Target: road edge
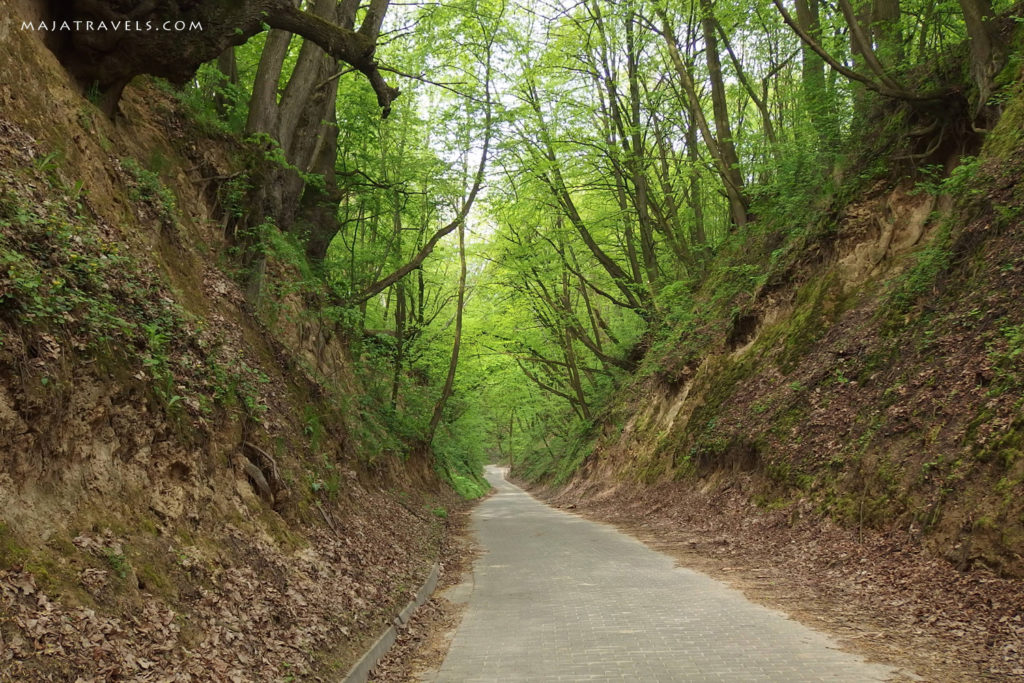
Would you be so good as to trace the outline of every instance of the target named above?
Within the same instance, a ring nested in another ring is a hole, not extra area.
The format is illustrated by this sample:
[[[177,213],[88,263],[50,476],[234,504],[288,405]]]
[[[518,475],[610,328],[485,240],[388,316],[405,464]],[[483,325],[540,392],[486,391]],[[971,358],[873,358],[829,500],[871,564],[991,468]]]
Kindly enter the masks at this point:
[[[343,683],[365,683],[369,677],[374,668],[394,644],[399,630],[408,622],[415,610],[428,600],[437,586],[439,575],[439,565],[435,563],[432,567],[427,579],[421,586],[413,600],[393,619],[391,624],[349,671],[343,679]]]

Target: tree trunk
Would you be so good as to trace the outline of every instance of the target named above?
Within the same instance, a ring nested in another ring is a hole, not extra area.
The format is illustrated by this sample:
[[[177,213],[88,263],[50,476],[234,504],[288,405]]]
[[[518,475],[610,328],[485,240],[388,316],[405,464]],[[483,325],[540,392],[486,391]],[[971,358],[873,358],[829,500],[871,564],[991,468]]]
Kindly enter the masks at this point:
[[[257,69],[249,102],[249,111],[245,131],[249,135],[264,133],[276,139],[279,119],[278,94],[280,78],[284,62],[292,36],[289,32],[278,30],[271,30],[267,36]]]
[[[901,15],[900,0],[872,0],[871,7],[871,32],[878,46],[878,51],[883,59],[897,66],[903,59],[904,54],[902,34],[899,23]]]
[[[277,138],[290,163],[303,170],[309,170],[313,145],[303,139],[316,134],[326,116],[327,106],[325,100],[335,99],[338,79],[330,79],[330,75],[337,72],[337,60],[329,56],[312,40],[304,40],[291,76],[282,94],[280,104],[280,121]],[[308,11],[330,23],[337,22],[338,6],[337,0],[318,0]],[[306,117],[310,119],[299,132],[299,127],[303,122],[303,113],[312,108],[316,112]]]
[[[793,18],[780,0],[771,0],[787,25],[796,32],[802,41],[812,49],[834,70],[852,81],[863,84],[869,89],[884,96],[908,101],[929,102],[945,99],[957,93],[946,89],[932,92],[916,93],[904,89],[887,76],[875,58],[873,70],[881,73],[878,82],[846,66],[831,55],[811,36]],[[847,0],[839,0],[840,6],[844,6],[850,11],[844,11],[844,15],[848,14],[852,22],[850,34],[859,34],[851,36],[851,44],[857,46],[864,45],[863,31]]]
[[[177,0],[151,0],[129,10],[121,9],[126,4],[118,0],[53,0],[51,7],[56,20],[147,22],[161,26],[168,22],[181,22],[192,31],[84,32],[71,35],[54,49],[63,64],[83,87],[96,86],[102,95],[108,115],[113,115],[124,86],[136,75],[151,74],[180,84],[189,80],[201,64],[213,60],[228,47],[241,44],[264,29],[264,25],[301,35],[315,42],[335,58],[351,65],[366,76],[375,92],[384,117],[399,92],[386,83],[374,59],[375,43],[388,0],[374,0],[359,31],[338,26],[295,7],[290,0],[194,0],[188,3]]]
[[[317,266],[323,261],[332,240],[339,231],[338,208],[341,198],[335,175],[335,166],[338,154],[338,131],[336,121],[338,78],[338,62],[311,41],[305,41],[281,101],[280,114],[279,141],[290,164],[301,171],[318,175],[323,178],[323,183],[307,183],[300,174],[291,169],[286,176],[292,196],[301,197],[294,224],[302,233],[307,257]],[[339,21],[339,6],[336,0],[318,0],[312,11],[329,21]]]
[[[755,105],[761,115],[763,132],[769,144],[770,152],[777,163],[782,161],[781,154],[767,99],[768,86],[767,78],[762,80],[762,93],[760,96],[748,78],[739,59],[735,53],[722,26],[718,20],[713,18],[714,28],[720,37],[734,67],[739,80]]]
[[[335,162],[337,158],[338,136],[338,129],[334,107],[336,100],[332,97],[330,101],[331,111],[321,133],[322,143],[311,170],[324,178],[324,185],[307,184],[304,190],[298,218],[308,231],[306,238],[306,256],[315,265],[321,264],[326,258],[329,247],[341,229],[338,212],[342,196],[337,184],[335,173]]]
[[[672,64],[688,97],[690,105],[690,112],[698,127],[723,181],[724,188],[730,205],[730,215],[733,227],[741,227],[748,222],[748,201],[743,190],[742,176],[738,174],[738,168],[730,163],[729,159],[713,133],[703,111],[692,76],[680,53],[674,32],[666,12],[659,9],[659,15],[662,20],[664,37]],[[738,175],[739,182],[735,181]]]
[[[641,124],[639,75],[638,70],[639,52],[634,31],[635,16],[631,13],[625,18],[627,49],[627,74],[629,86],[631,127],[629,158],[632,179],[635,192],[634,203],[636,209],[641,240],[641,251],[649,289],[653,292],[659,277],[659,271],[655,249],[652,222],[649,214],[648,197],[648,184],[644,165],[645,151]]]
[[[225,90],[226,86],[237,86],[239,77],[234,47],[229,47],[217,57],[217,67],[221,77],[214,95],[214,102],[218,113],[223,117],[227,113],[229,105],[233,104],[226,95]]]
[[[582,384],[579,366],[573,343],[573,336],[571,328],[566,328],[562,339],[569,380],[580,405],[584,418],[588,420],[592,417]],[[561,305],[567,315],[571,315],[575,322],[575,315],[572,310],[572,304],[569,283],[569,271],[563,266],[561,273]]]
[[[696,126],[691,115],[690,120],[686,126],[686,144],[688,160],[687,177],[689,188],[689,202],[694,214],[694,220],[690,235],[690,242],[694,251],[699,255],[699,260],[703,260],[708,243],[704,212],[704,205],[699,176],[699,152],[697,146]]]
[[[802,78],[802,89],[811,120],[823,149],[829,151],[838,139],[838,129],[831,109],[825,71],[825,61],[805,42],[801,40]],[[819,0],[796,0],[797,21],[803,30],[817,42],[821,44],[821,32]]]
[[[594,78],[599,87],[597,93],[601,106],[605,140],[615,186],[616,197],[621,215],[621,221],[623,229],[623,240],[633,284],[642,285],[643,279],[629,205],[625,165],[622,160],[622,153],[630,157],[630,143],[627,130],[623,120],[616,83],[615,69],[612,65],[608,49],[609,41],[599,4],[594,2],[590,9],[600,36],[600,57],[594,57],[595,63]],[[538,114],[538,119],[542,119],[539,110],[534,107]],[[598,59],[601,71],[597,72]]]
[[[741,206],[734,207],[733,223],[737,226],[743,226],[748,220],[746,199],[744,193],[744,182],[729,120],[727,99],[718,46],[714,15],[710,0],[701,0],[703,15],[701,23],[704,37],[706,58],[711,86],[711,95],[717,142],[724,167],[722,173],[727,176],[726,183],[733,189]],[[740,209],[742,207],[742,216],[738,216]]]
[[[277,155],[268,153],[260,168],[262,179],[255,187],[252,199],[251,224],[258,224],[270,219],[280,230],[290,231],[297,228],[302,231],[307,254],[315,263],[323,260],[330,242],[340,229],[336,211],[340,198],[334,176],[334,167],[337,154],[337,128],[332,122],[336,105],[337,79],[331,77],[337,71],[337,61],[309,39],[304,41],[294,68],[279,104],[277,100],[281,70],[287,54],[291,34],[275,30],[269,35],[260,62],[250,104],[247,132],[266,134],[279,145],[289,165],[284,167],[272,159]],[[339,8],[336,0],[318,0],[310,11],[322,20],[333,23],[338,20]],[[322,174],[323,184],[307,184],[301,173]]]
[[[406,329],[406,301],[404,284],[400,281],[396,287],[395,327],[396,347],[391,392],[391,401],[392,409],[396,409],[401,382],[401,377],[404,360]]]
[[[658,160],[659,168],[658,177],[661,190],[662,201],[665,205],[664,215],[659,217],[665,237],[677,259],[677,265],[682,265],[688,270],[693,268],[694,264],[691,248],[681,226],[679,205],[673,184],[674,174],[669,162],[672,152],[671,148],[659,119],[655,116],[652,120],[652,127],[658,150]]]
[[[876,75],[882,84],[894,90],[902,90],[901,86],[892,78],[879,59],[874,49],[870,31],[871,23],[865,29],[865,24],[852,6],[849,0],[838,0],[839,6],[850,29],[851,45],[854,53],[859,55],[863,58],[864,62]]]
[[[428,445],[432,442],[437,429],[441,421],[445,405],[452,394],[455,376],[460,352],[467,270],[465,251],[465,231],[464,222],[460,222],[458,226],[460,267],[460,274],[453,345],[447,374],[441,394],[434,408],[425,440]]]
[[[976,111],[980,111],[986,104],[991,94],[993,79],[1001,66],[1001,60],[996,58],[994,39],[994,21],[995,17],[990,0],[959,0],[966,24],[970,50],[970,67],[971,75],[979,90]]]

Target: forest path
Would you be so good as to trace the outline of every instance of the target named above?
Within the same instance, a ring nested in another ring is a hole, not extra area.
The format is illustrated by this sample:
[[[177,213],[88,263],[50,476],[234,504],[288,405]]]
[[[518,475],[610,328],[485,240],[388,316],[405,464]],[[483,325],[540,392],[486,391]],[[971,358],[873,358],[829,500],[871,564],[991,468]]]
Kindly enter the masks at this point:
[[[484,554],[475,562],[468,608],[440,671],[425,678],[432,681],[458,683],[512,681],[845,681],[858,682],[887,680],[892,670],[844,652],[825,635],[788,619],[784,614],[749,602],[741,593],[701,573],[674,566],[673,559],[612,528],[549,507],[505,480],[503,469],[488,466],[487,477],[498,491],[474,511],[473,528]]]

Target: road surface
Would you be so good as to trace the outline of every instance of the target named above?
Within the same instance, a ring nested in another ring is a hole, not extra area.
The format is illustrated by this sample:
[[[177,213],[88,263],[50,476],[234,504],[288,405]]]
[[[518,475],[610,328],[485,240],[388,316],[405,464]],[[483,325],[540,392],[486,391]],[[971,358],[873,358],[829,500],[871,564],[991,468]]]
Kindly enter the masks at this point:
[[[440,671],[424,677],[436,683],[582,681],[744,681],[848,681],[852,683],[886,680],[893,671],[842,651],[828,637],[787,618],[784,614],[752,603],[740,593],[701,573],[676,567],[673,559],[610,527],[546,506],[505,480],[501,468],[489,467],[486,475],[498,492],[476,508],[472,527],[483,551],[462,591],[470,602]]]

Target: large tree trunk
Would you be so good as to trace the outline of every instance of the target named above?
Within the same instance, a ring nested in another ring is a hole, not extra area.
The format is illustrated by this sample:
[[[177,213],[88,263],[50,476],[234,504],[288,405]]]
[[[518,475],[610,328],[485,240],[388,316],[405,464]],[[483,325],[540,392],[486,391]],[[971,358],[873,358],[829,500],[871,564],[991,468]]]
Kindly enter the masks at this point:
[[[281,74],[292,36],[289,32],[274,29],[268,32],[258,66],[249,101],[249,109],[245,132],[249,135],[264,133],[276,139],[279,121],[278,93]]]
[[[320,143],[318,155],[313,161],[310,171],[323,175],[324,185],[306,185],[300,207],[299,220],[308,232],[306,236],[306,255],[313,264],[320,264],[325,260],[330,245],[341,229],[338,211],[343,195],[338,187],[335,172],[338,144],[338,131],[335,108],[336,97],[332,97],[330,101],[331,107],[320,135]]]
[[[114,113],[123,88],[135,75],[150,74],[178,83],[187,82],[201,64],[213,60],[228,47],[241,44],[264,29],[264,25],[298,34],[315,42],[335,58],[350,64],[366,76],[374,90],[385,117],[399,92],[384,81],[374,58],[376,40],[388,0],[374,0],[359,31],[339,26],[294,7],[289,0],[191,0],[152,0],[126,11],[118,0],[51,0],[54,19],[102,22],[123,21],[163,28],[181,21],[186,30],[102,31],[72,33],[56,47],[55,51],[67,69],[84,87],[96,86],[103,96],[103,103],[109,114]]]
[[[278,144],[288,164],[284,166],[273,160],[274,155],[268,154],[260,169],[261,182],[257,183],[251,201],[250,224],[258,224],[270,220],[281,230],[302,230],[307,254],[314,262],[322,261],[330,243],[341,227],[336,216],[340,196],[334,175],[338,135],[334,121],[337,90],[337,61],[311,40],[305,40],[279,103],[280,77],[292,33],[274,29],[269,35],[262,54],[251,97],[247,133],[264,133]],[[336,0],[319,0],[308,10],[325,21],[351,29],[351,10]],[[323,184],[306,184],[301,172],[323,175]]]
[[[312,40],[306,40],[301,47],[293,73],[281,97],[278,139],[290,163],[301,169],[309,171],[314,153],[317,133],[326,117],[330,101],[335,99],[338,80],[329,78],[337,71],[337,62]],[[318,0],[309,11],[324,20],[333,23],[338,22],[338,0]]]
[[[838,138],[838,128],[831,110],[825,70],[825,62],[820,55],[805,42],[801,40],[802,78],[802,88],[811,119],[823,149],[830,150]],[[821,32],[819,0],[796,0],[797,22],[804,31],[819,44],[821,43]]]
[[[298,205],[293,226],[301,232],[306,245],[306,254],[315,264],[323,261],[330,243],[339,230],[338,207],[341,200],[335,177],[338,135],[336,116],[338,62],[314,43],[306,41],[301,49],[295,69],[281,99],[279,140],[289,163],[297,169],[322,176],[323,183],[305,183],[299,173],[290,171],[288,191],[296,198]],[[329,21],[342,21],[337,0],[318,0],[312,11]]]
[[[996,57],[994,46],[994,21],[995,17],[990,0],[959,0],[967,28],[970,51],[970,67],[971,75],[979,90],[976,111],[980,111],[986,104],[991,94],[993,78],[1001,66],[1001,60]]]

